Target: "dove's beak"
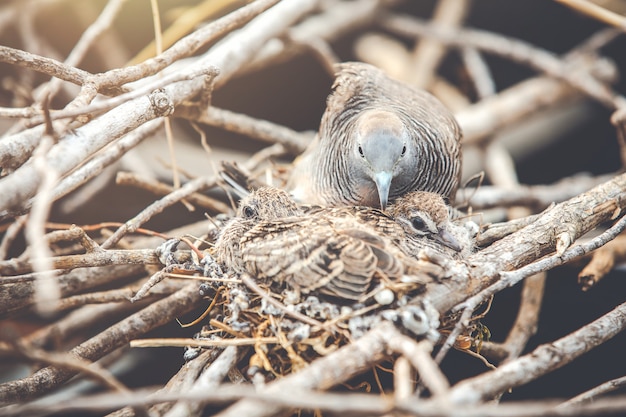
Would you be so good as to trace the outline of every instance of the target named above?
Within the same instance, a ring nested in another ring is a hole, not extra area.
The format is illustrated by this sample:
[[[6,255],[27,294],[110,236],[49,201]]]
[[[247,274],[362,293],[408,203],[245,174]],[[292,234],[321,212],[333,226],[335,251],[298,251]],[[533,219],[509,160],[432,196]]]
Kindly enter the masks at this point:
[[[374,178],[379,196],[380,205],[382,210],[385,210],[388,203],[388,200],[392,177],[391,173],[384,171],[382,171],[375,174]]]

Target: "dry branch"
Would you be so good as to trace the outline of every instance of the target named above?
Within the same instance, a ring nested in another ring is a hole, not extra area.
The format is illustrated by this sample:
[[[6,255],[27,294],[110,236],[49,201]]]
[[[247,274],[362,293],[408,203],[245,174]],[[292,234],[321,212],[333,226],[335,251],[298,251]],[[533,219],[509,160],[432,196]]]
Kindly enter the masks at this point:
[[[70,350],[70,354],[90,361],[94,361],[117,348],[128,344],[130,340],[140,336],[156,327],[166,324],[195,307],[200,299],[196,285],[192,283],[170,296],[154,303],[142,310],[124,319],[98,335]],[[76,373],[64,368],[46,367],[30,376],[20,380],[0,384],[0,403],[8,403],[21,402],[47,392],[65,382]]]

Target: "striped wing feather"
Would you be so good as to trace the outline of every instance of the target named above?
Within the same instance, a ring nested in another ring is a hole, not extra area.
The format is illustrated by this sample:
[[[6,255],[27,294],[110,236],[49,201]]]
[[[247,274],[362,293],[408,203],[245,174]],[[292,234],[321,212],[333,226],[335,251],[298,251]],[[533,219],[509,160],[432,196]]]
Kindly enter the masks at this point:
[[[287,282],[290,286],[300,289],[304,293],[315,291],[342,298],[356,300],[368,290],[372,279],[380,264],[386,267],[392,263],[386,258],[381,261],[376,255],[385,253],[375,245],[385,244],[374,235],[361,232],[335,230],[331,222],[323,218],[294,217],[275,221],[262,222],[246,233],[240,242],[242,258],[246,269],[257,277]]]

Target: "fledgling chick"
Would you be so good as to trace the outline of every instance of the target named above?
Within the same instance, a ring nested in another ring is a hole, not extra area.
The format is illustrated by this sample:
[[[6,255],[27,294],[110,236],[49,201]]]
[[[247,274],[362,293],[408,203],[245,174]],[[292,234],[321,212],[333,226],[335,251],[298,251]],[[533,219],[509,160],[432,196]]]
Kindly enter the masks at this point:
[[[338,73],[316,138],[296,162],[287,187],[298,202],[331,206],[352,206],[359,205],[386,208],[387,204],[410,191],[419,190],[435,192],[453,201],[460,180],[461,168],[461,131],[451,112],[434,97],[428,93],[387,77],[382,71],[368,64],[353,62],[337,65]]]
[[[435,193],[420,191],[414,191],[403,196],[388,208],[388,212],[398,223],[404,229],[406,238],[403,247],[405,251],[412,256],[417,256],[420,250],[427,247],[442,255],[456,259],[463,259],[473,252],[474,245],[473,238],[467,228],[453,223],[450,219],[449,212],[450,208],[441,196]]]
[[[235,217],[228,222],[221,231],[215,244],[215,256],[221,262],[238,272],[243,272],[240,248],[240,240],[246,232],[261,222],[285,217],[302,215],[302,211],[286,191],[271,187],[262,187],[249,194],[241,200]]]
[[[392,280],[398,280],[406,273],[416,268],[416,261],[408,257],[386,236],[379,231],[349,215],[336,215],[329,211],[320,210],[304,214],[285,192],[279,189],[264,187],[250,193],[241,203],[236,217],[224,227],[215,245],[216,259],[237,272],[246,272],[257,278],[286,283],[290,287],[303,293],[317,292],[346,300],[358,300],[371,289],[371,283],[375,276],[383,276]],[[388,216],[378,210],[365,208],[376,212],[402,232],[401,228]]]

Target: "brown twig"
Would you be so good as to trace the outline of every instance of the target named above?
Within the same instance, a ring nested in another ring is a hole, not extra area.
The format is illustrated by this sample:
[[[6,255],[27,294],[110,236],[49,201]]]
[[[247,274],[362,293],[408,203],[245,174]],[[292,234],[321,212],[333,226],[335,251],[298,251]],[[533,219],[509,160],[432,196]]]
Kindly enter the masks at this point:
[[[626,260],[626,236],[620,235],[600,248],[591,253],[591,260],[578,275],[578,282],[582,290],[586,291],[595,285],[607,274],[612,270],[614,266]]]

